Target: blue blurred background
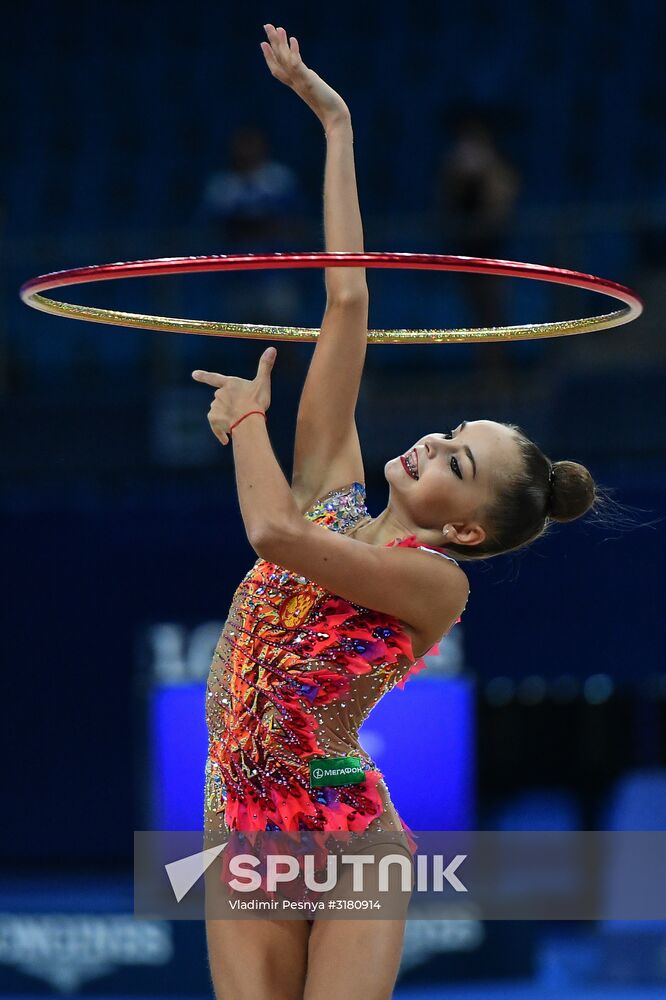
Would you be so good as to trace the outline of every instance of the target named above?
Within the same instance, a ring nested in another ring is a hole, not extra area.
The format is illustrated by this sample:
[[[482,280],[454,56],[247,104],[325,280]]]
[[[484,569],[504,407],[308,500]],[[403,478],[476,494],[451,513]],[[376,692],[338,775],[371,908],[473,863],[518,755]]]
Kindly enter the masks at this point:
[[[20,304],[18,286],[38,273],[95,263],[211,253],[322,250],[323,132],[309,109],[269,75],[259,46],[267,20],[298,36],[304,60],[341,93],[351,108],[366,249],[494,256],[578,269],[631,285],[646,299],[646,314],[630,327],[578,337],[508,345],[370,347],[357,415],[373,516],[386,506],[383,465],[422,434],[481,417],[518,422],[553,459],[581,460],[630,512],[628,525],[563,525],[525,553],[470,568],[472,595],[463,621],[405,690],[392,692],[366,725],[364,739],[388,774],[395,804],[412,828],[531,829],[664,829],[666,804],[666,677],[661,650],[663,525],[666,467],[664,307],[666,303],[666,8],[656,0],[445,4],[422,0],[330,4],[21,3],[4,12],[0,305],[0,531],[7,592],[2,607],[4,738],[0,835],[0,996],[210,997],[202,924],[132,919],[132,831],[200,823],[203,769],[203,684],[232,593],[255,557],[243,533],[230,454],[212,437],[207,421],[208,394],[189,378],[194,367],[252,377],[263,344],[107,327],[48,317]],[[396,997],[648,997],[666,991],[666,934],[661,923],[635,929],[577,923],[415,921],[409,925]],[[599,296],[532,282],[370,270],[370,327],[443,327],[558,319],[609,310]],[[282,271],[104,283],[71,291],[70,300],[167,315],[318,327],[326,299],[321,271]],[[270,437],[289,477],[297,401],[314,345],[282,344],[274,370]],[[433,802],[399,772],[399,729],[403,745],[445,761],[450,773]],[[415,724],[429,705],[426,734]]]

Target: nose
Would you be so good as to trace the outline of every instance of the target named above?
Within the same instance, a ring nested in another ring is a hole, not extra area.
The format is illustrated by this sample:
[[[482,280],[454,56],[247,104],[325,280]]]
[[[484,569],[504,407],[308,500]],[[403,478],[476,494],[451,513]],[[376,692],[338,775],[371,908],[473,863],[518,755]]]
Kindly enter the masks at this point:
[[[452,441],[442,436],[432,439],[424,440],[423,443],[428,458],[433,458],[445,452],[452,447],[455,447]]]

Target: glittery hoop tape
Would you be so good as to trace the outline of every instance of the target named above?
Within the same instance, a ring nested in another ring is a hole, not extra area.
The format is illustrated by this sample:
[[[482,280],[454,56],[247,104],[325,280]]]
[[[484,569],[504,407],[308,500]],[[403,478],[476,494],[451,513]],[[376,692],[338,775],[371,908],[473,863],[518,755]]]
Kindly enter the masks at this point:
[[[76,305],[48,298],[42,292],[71,285],[124,278],[221,271],[337,267],[412,269],[463,272],[539,280],[595,291],[625,303],[624,307],[611,313],[556,322],[485,328],[368,330],[368,344],[491,342],[537,339],[587,333],[623,325],[637,318],[643,311],[643,301],[634,291],[613,281],[570,270],[529,263],[460,256],[407,253],[328,253],[319,252],[257,255],[221,255],[156,259],[91,266],[53,272],[30,279],[21,286],[20,295],[23,302],[36,309],[56,315],[106,324],[155,330],[249,339],[312,342],[319,337],[319,329],[181,319]]]

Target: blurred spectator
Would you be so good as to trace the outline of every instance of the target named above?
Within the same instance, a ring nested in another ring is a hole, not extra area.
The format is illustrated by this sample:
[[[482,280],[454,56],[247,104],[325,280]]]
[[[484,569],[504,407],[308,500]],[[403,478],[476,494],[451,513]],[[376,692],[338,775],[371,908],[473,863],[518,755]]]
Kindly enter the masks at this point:
[[[296,174],[291,168],[271,158],[268,138],[263,130],[247,124],[232,133],[228,146],[228,167],[211,174],[204,187],[202,208],[205,219],[212,228],[213,237],[220,252],[260,253],[287,252],[297,249],[303,203],[302,189]],[[251,284],[245,278],[230,284],[227,299],[234,321],[279,324],[297,323],[300,303],[299,280],[294,272],[267,270],[253,273]]]
[[[491,128],[482,112],[468,110],[459,115],[455,126],[456,136],[453,146],[442,158],[435,194],[443,247],[452,254],[500,259],[505,257],[505,242],[520,187],[520,175],[499,150]],[[506,279],[485,277],[466,273],[461,275],[461,285],[470,315],[469,324],[481,327],[503,326],[508,322],[505,300]],[[506,371],[509,358],[504,344],[484,345],[483,360],[495,372]]]
[[[207,217],[217,226],[221,241],[235,249],[246,249],[245,243],[261,244],[283,241],[301,207],[300,186],[295,173],[289,167],[270,158],[268,139],[262,130],[253,126],[243,126],[232,133],[228,148],[229,168],[213,173],[207,181],[204,194],[204,210]]]

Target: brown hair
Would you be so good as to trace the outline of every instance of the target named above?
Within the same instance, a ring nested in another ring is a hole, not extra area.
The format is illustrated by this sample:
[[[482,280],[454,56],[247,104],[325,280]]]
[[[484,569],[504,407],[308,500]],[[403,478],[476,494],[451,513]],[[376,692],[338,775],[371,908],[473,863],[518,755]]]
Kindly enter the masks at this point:
[[[551,461],[519,426],[506,424],[516,432],[523,460],[520,470],[506,480],[498,490],[493,502],[485,511],[486,538],[477,545],[446,544],[446,549],[466,559],[487,558],[519,549],[543,535],[551,521],[567,522],[575,520],[588,512],[599,498],[595,482],[586,467],[574,461]]]

